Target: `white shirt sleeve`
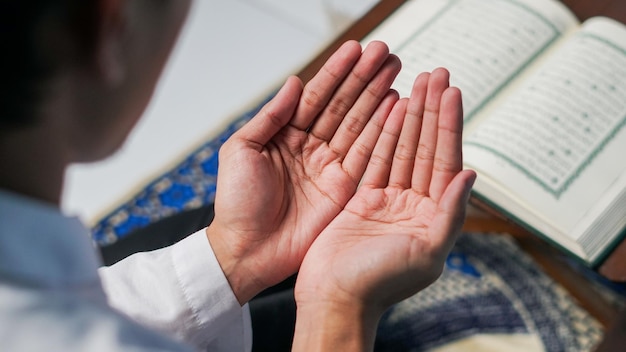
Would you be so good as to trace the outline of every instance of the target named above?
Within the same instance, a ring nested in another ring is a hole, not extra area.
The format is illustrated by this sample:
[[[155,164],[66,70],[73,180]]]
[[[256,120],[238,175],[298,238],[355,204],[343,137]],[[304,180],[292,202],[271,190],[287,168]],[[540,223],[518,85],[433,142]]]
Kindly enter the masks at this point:
[[[100,268],[99,272],[110,305],[144,325],[169,334],[175,338],[192,345],[200,351],[251,351],[252,333],[248,305],[240,306],[217,260],[206,236],[202,229],[172,246],[154,251],[135,254],[109,267]]]

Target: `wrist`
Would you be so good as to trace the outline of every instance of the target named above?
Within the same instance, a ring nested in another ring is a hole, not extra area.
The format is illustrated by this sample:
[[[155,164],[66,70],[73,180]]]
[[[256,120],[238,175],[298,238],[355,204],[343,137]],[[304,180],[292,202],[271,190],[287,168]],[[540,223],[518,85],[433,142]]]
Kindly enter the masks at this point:
[[[345,303],[329,300],[303,303],[297,301],[297,316],[293,347],[293,351],[326,351],[330,350],[353,351],[372,351],[379,320],[382,314],[381,310],[356,302]]]
[[[247,267],[242,257],[235,254],[235,252],[224,239],[230,235],[221,230],[213,223],[206,228],[206,235],[209,242],[219,264],[232,290],[238,301],[242,306],[265,288],[264,286],[257,282],[256,277]]]

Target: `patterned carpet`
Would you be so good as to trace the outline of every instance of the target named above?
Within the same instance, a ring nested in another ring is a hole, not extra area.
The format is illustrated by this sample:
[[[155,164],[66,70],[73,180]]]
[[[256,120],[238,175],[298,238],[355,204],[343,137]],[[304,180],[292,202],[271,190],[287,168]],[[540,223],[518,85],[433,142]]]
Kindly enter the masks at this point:
[[[446,267],[440,279],[426,289],[390,309],[381,322],[378,335],[377,351],[419,351],[441,349],[471,351],[590,351],[602,336],[602,329],[598,322],[581,309],[565,290],[542,272],[532,260],[508,236],[484,234],[464,234],[459,240],[447,261]],[[451,349],[453,345],[459,349]]]
[[[600,324],[579,307],[572,297],[560,286],[543,273],[535,263],[507,236],[497,236],[486,234],[464,234],[449,257],[442,277],[432,286],[390,309],[383,318],[380,325],[376,350],[381,351],[578,351],[589,351],[601,339],[602,331]],[[101,247],[111,244],[134,230],[186,209],[196,208],[214,201],[218,150],[224,141],[251,118],[267,100],[256,108],[236,119],[217,137],[207,142],[170,171],[157,178],[129,201],[101,220],[93,229],[93,238]]]

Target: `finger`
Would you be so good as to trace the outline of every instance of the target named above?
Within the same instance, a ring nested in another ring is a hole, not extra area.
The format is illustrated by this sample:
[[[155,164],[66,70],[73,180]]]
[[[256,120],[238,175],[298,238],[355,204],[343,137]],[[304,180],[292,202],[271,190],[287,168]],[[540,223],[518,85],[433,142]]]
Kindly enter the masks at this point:
[[[438,121],[442,94],[449,86],[449,74],[447,70],[442,68],[438,68],[431,73],[428,83],[428,88],[424,105],[424,111],[422,124],[413,172],[412,187],[418,193],[429,196],[435,154],[437,145],[438,129]]]
[[[289,121],[295,110],[302,92],[302,83],[299,78],[293,76],[288,78],[286,82],[272,100],[265,105],[255,116],[238,131],[232,137],[243,139],[257,146],[260,151],[266,143],[280,131]]]
[[[379,71],[367,86],[341,122],[338,129],[333,136],[329,144],[332,150],[344,157],[354,142],[359,136],[368,122],[373,113],[379,106],[382,100],[387,94],[395,78],[400,71],[401,67],[401,63],[398,57],[394,55],[390,55]]]
[[[398,143],[393,156],[393,162],[389,182],[390,185],[398,186],[402,188],[407,189],[411,187],[412,179],[420,133],[422,126],[422,122],[424,110],[424,105],[430,73],[421,73],[416,79],[413,86],[410,98],[408,102],[403,126]]]
[[[442,96],[438,130],[437,145],[434,160],[432,178],[430,186],[430,195],[436,201],[438,201],[448,185],[455,176],[461,171],[463,166],[462,148],[463,113],[462,109],[461,94],[460,89],[452,87],[445,90]]]
[[[381,42],[372,42],[366,47],[361,56],[350,72],[339,86],[328,102],[327,106],[322,110],[310,129],[310,133],[321,140],[330,141],[338,127],[344,118],[364,89],[387,60],[389,53],[387,45]]]
[[[367,166],[363,180],[363,184],[375,188],[383,188],[388,186],[390,174],[392,166],[393,157],[400,135],[405,117],[408,99],[404,98],[397,101],[393,107],[385,123],[380,136],[377,141]]]
[[[399,98],[397,91],[390,90],[385,96],[367,124],[363,131],[354,142],[347,153],[343,163],[344,170],[350,175],[357,185],[360,181],[383,129],[386,121],[391,111]]]
[[[460,233],[465,219],[466,209],[472,187],[476,179],[476,172],[469,170],[465,170],[458,173],[453,179],[445,191],[438,206],[437,214],[433,221],[430,238],[434,247],[443,253],[449,252],[454,244]]]
[[[357,41],[351,40],[343,44],[326,62],[319,71],[305,86],[300,103],[296,111],[294,119],[289,123],[294,127],[303,131],[308,129],[314,120],[326,105],[337,88],[350,72],[362,54],[362,50],[361,46]]]

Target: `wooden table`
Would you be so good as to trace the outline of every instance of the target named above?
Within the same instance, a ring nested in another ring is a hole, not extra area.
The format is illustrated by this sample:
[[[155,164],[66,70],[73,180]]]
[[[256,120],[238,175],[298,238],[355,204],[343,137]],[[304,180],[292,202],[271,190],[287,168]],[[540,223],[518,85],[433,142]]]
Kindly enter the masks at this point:
[[[581,304],[587,311],[598,319],[603,325],[608,326],[618,317],[621,306],[616,306],[615,302],[607,299],[598,293],[597,286],[591,284],[588,278],[583,276],[564,260],[564,255],[543,241],[519,227],[506,221],[478,211],[470,211],[464,227],[466,232],[508,233],[514,236],[520,246],[535,259],[548,275],[564,286]],[[330,55],[345,41],[351,39],[360,40],[407,0],[382,0],[362,18],[349,28],[313,60],[299,73],[299,77],[305,82],[311,79]],[[601,15],[613,18],[626,24],[626,0],[562,0],[575,14],[582,21],[590,17]],[[626,240],[615,251],[597,270],[600,274],[612,280],[626,282]]]

